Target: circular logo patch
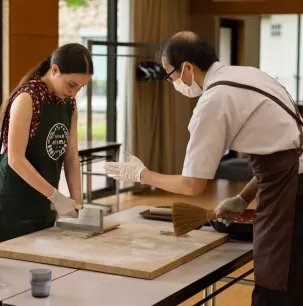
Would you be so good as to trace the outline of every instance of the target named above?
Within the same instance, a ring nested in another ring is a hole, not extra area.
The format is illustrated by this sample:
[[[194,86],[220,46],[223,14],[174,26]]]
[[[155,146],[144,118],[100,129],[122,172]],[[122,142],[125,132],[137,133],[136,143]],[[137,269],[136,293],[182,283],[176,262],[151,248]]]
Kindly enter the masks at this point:
[[[68,130],[64,124],[58,123],[53,126],[48,135],[46,142],[46,149],[48,154],[51,159],[56,160],[63,154],[66,152],[67,144],[69,135],[69,131]]]

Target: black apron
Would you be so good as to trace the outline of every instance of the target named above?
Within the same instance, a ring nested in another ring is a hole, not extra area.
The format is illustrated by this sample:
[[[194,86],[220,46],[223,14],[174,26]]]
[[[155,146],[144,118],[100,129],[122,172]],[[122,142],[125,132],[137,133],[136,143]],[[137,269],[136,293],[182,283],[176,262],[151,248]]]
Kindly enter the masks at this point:
[[[299,157],[302,152],[303,133],[302,128],[303,123],[300,117],[299,111],[295,104],[296,114],[291,111],[283,102],[270,94],[252,86],[228,81],[220,81],[210,85],[207,89],[220,85],[225,85],[255,91],[274,101],[295,119],[300,133],[300,148],[282,151],[266,155],[249,154],[249,162],[257,180],[258,192],[256,196],[257,203],[256,218],[254,225],[254,258],[255,280],[256,285],[253,294],[252,305],[257,306],[290,306],[297,305],[300,295],[303,290],[303,207],[302,199],[303,175],[298,175],[299,165]]]
[[[43,195],[26,183],[8,164],[8,155],[3,153],[0,157],[0,242],[47,228],[53,226],[56,218],[56,212],[52,210],[50,201]],[[26,157],[33,167],[38,171],[41,176],[53,186],[57,189],[59,183],[61,170],[71,127],[72,107],[68,99],[66,104],[44,104],[40,103],[40,124],[34,136],[29,140],[26,152]],[[21,87],[30,87],[38,98],[39,95],[31,85],[24,85]],[[3,127],[2,129],[0,144],[0,148],[2,147],[3,137]],[[8,114],[8,110],[3,121],[3,126]]]

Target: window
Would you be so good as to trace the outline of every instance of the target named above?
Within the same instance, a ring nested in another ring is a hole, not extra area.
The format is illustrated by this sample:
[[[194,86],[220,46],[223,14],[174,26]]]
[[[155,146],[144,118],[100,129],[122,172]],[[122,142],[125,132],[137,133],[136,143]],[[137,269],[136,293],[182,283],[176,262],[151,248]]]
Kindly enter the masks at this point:
[[[60,0],[59,5],[59,45],[71,42],[77,42],[87,46],[88,40],[107,40],[107,1],[103,0],[94,0],[88,1],[86,6],[80,3],[75,7],[69,7],[66,0]],[[105,140],[106,136],[106,115],[107,111],[106,92],[107,68],[106,57],[98,56],[93,56],[94,67],[93,86],[92,109],[92,139],[97,140]],[[78,115],[78,140],[87,140],[87,88],[83,88],[77,95]],[[92,50],[102,54],[107,52],[106,47],[101,50]]]
[[[282,28],[281,24],[272,24],[271,27],[271,36],[281,36],[281,28]]]
[[[59,45],[74,42],[80,43],[87,47],[89,40],[107,40],[108,8],[106,0],[75,1],[59,0]],[[92,78],[93,87],[92,100],[91,126],[88,128],[87,95],[87,86],[81,89],[76,97],[78,110],[78,136],[79,144],[83,141],[87,141],[87,132],[91,131],[92,140],[100,140],[102,141],[106,139],[107,123],[107,91],[106,87],[107,81],[107,61],[105,56],[101,56],[107,53],[107,48],[98,46],[93,50],[94,74]],[[93,176],[91,180],[92,191],[107,186],[106,179],[104,176]],[[60,190],[67,195],[69,194],[65,178],[63,171],[60,183]],[[92,172],[100,173],[104,172],[103,166],[102,162],[97,162],[92,164]],[[82,182],[83,192],[86,193],[87,179],[85,175]]]

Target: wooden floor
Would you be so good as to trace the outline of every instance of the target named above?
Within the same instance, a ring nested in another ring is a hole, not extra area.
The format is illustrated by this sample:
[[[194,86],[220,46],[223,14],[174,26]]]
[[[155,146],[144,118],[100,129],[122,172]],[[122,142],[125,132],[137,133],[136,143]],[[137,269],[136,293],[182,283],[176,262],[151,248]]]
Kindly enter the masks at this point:
[[[169,193],[158,190],[143,195],[135,196],[129,193],[124,193],[119,195],[120,210],[124,210],[135,206],[142,205],[158,206],[169,205],[177,201],[181,201],[203,207],[209,209],[213,209],[223,200],[229,197],[237,195],[241,189],[246,185],[242,183],[233,183],[223,180],[218,180],[207,184],[206,188],[202,196],[194,197],[183,196]],[[239,284],[231,287],[216,297],[216,306],[251,306],[251,295],[253,288],[253,286]],[[181,304],[179,306],[186,306],[193,305],[199,301],[203,296],[202,292]],[[94,202],[113,204],[112,208],[114,213],[116,210],[115,206],[116,200],[116,196],[110,196],[112,197],[103,198]],[[234,277],[238,276],[252,268],[252,263],[249,263],[248,265],[230,275]],[[217,288],[219,288],[227,283],[222,282],[217,282]],[[246,278],[253,280],[253,275],[250,275]],[[256,203],[252,203],[250,207],[254,208]]]

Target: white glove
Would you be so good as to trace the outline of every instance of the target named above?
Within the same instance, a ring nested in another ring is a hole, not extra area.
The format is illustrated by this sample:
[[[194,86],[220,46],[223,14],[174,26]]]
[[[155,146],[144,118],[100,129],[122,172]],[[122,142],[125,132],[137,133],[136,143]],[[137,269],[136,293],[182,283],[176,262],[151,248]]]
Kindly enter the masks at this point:
[[[141,182],[141,172],[146,168],[140,159],[136,157],[131,154],[128,153],[126,154],[128,161],[123,163],[121,162],[107,162],[104,167],[108,174],[113,175],[113,178],[118,180],[136,182]]]
[[[241,214],[244,212],[248,205],[248,203],[239,195],[238,195],[235,197],[229,198],[223,201],[219,204],[215,210],[215,212],[217,216],[223,213],[228,212],[237,212]],[[227,219],[218,218],[218,221],[223,223],[228,226],[233,222]]]
[[[48,198],[54,205],[60,217],[61,216],[67,216],[75,218],[79,217],[74,207],[75,204],[76,206],[76,202],[74,200],[67,197],[61,193],[56,189],[55,189],[54,193],[49,197]]]

